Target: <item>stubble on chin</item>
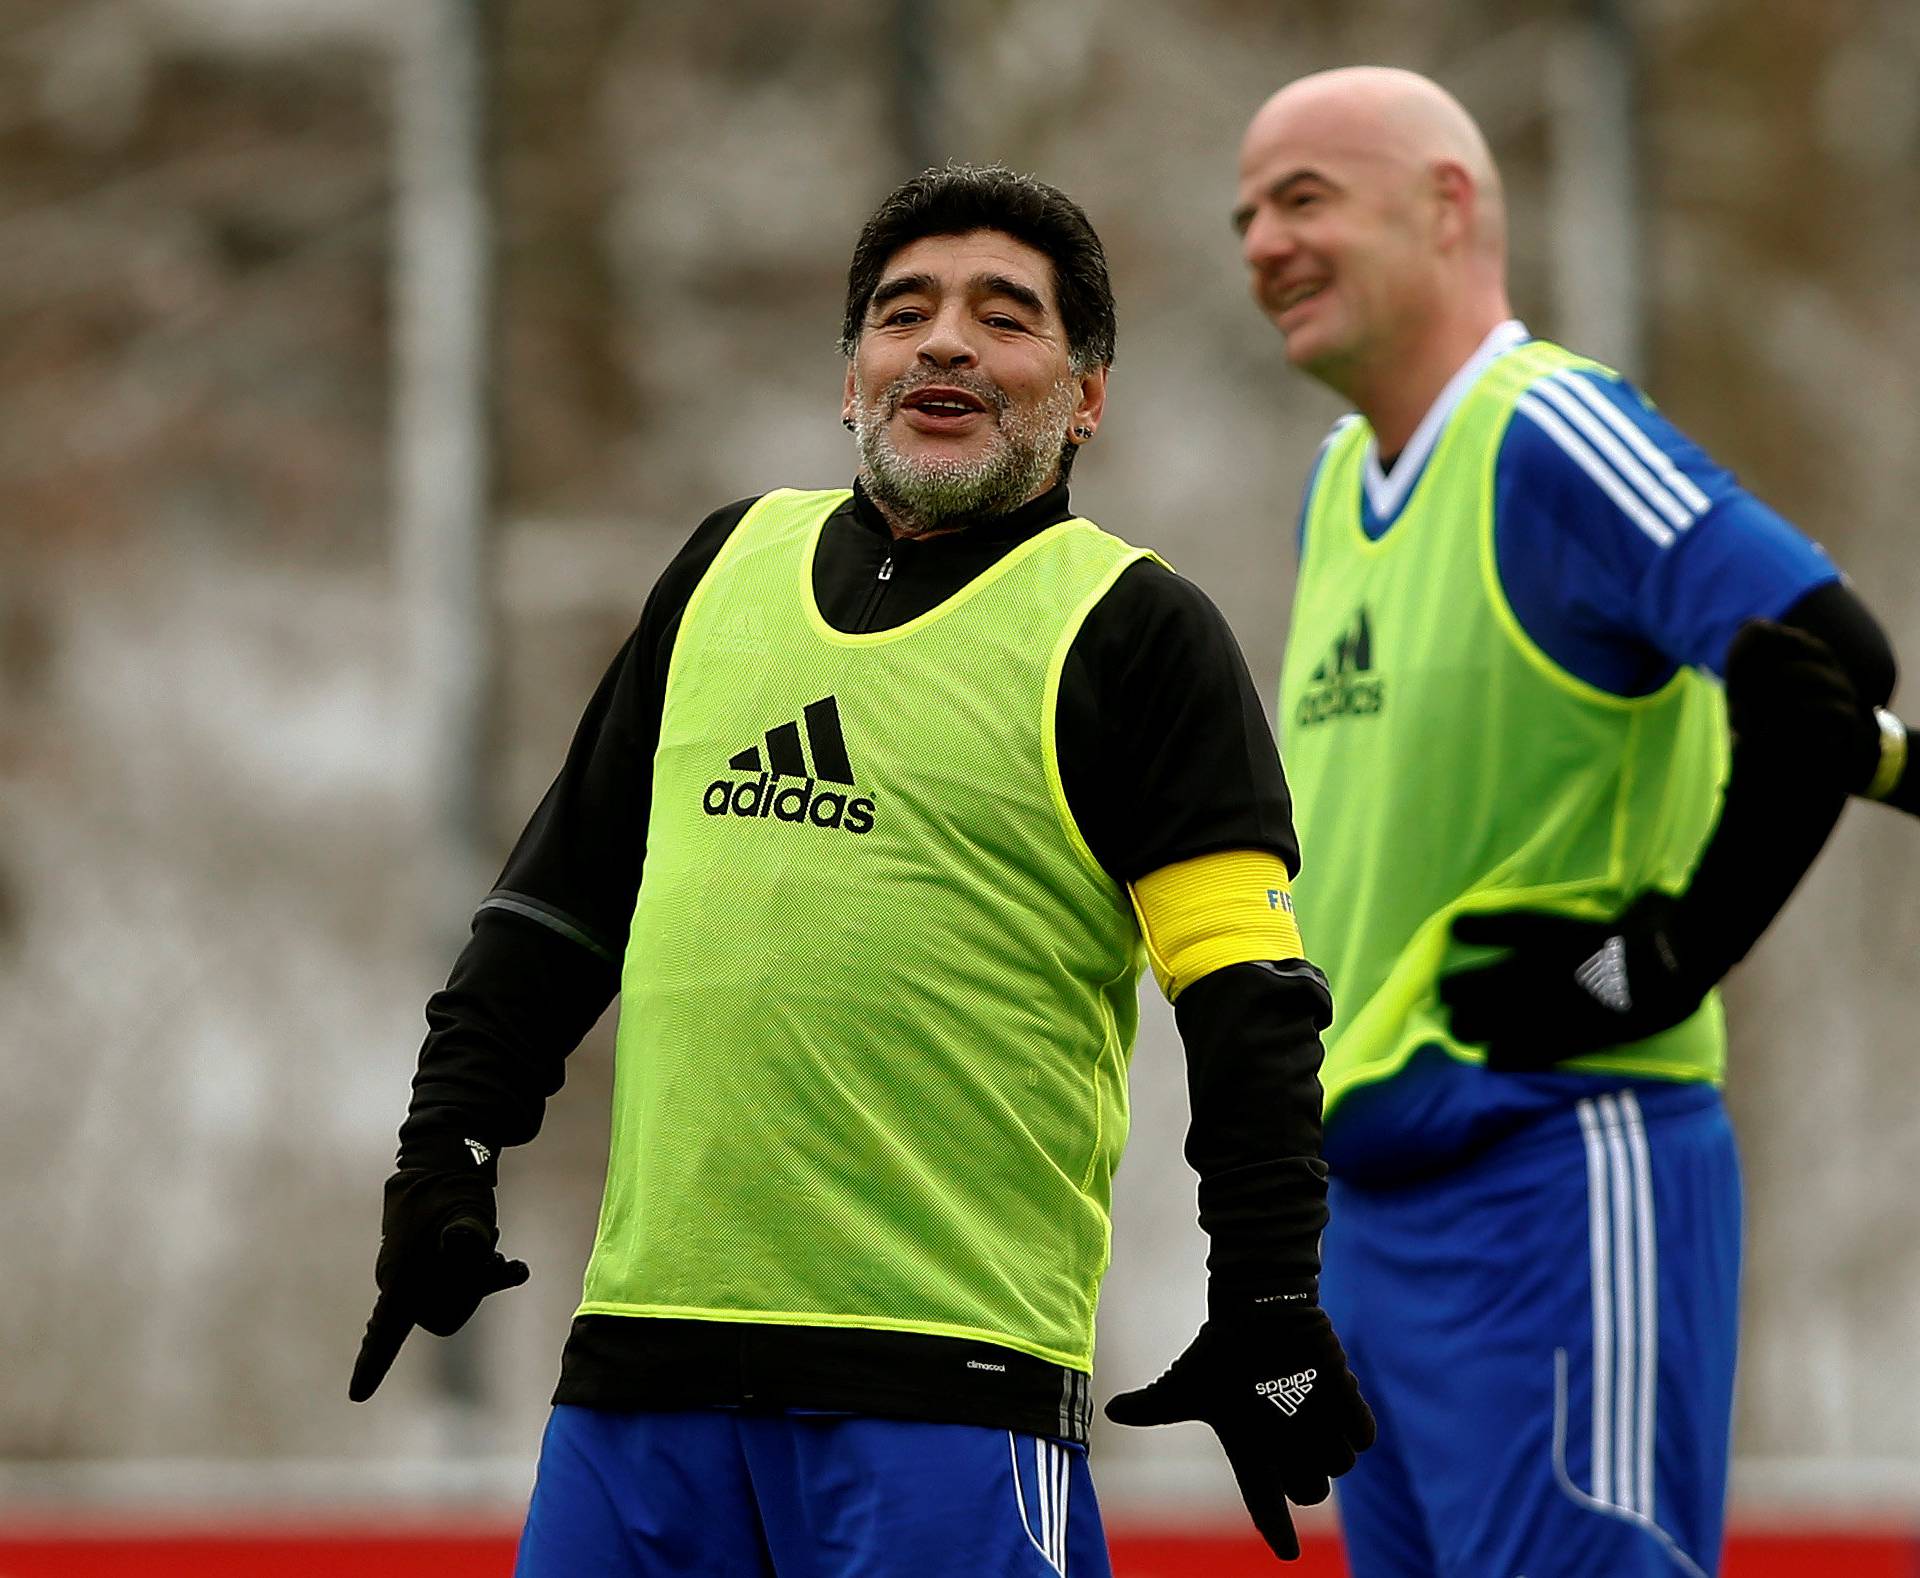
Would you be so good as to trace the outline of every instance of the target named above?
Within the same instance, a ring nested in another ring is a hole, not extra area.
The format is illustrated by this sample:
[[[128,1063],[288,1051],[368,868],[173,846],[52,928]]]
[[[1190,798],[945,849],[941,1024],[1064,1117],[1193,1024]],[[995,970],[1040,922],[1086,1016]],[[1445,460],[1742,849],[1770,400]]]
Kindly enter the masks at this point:
[[[1002,514],[1042,492],[1057,465],[1068,422],[1078,398],[1074,379],[1063,379],[1036,408],[1017,412],[996,389],[988,399],[995,426],[987,448],[972,455],[908,455],[893,444],[889,427],[904,391],[892,386],[873,400],[856,402],[855,436],[861,457],[861,479],[868,493],[906,530],[923,532],[964,519]]]

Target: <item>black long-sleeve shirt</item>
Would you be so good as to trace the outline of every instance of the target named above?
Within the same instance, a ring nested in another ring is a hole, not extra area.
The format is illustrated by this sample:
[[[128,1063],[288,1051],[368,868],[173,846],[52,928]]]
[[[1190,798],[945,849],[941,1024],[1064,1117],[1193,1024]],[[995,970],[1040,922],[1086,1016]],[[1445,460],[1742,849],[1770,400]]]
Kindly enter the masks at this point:
[[[401,1140],[402,1166],[435,1166],[463,1156],[467,1137],[497,1148],[531,1140],[572,1050],[617,992],[625,936],[644,868],[652,767],[672,650],[689,597],[754,500],[742,500],[708,516],[660,577],[636,627],[589,702],[564,765],[515,847],[444,989],[428,1003],[429,1027]],[[1286,783],[1253,685],[1226,621],[1201,591],[1155,560],[1131,564],[1088,615],[1066,654],[1055,729],[1064,793],[1092,853],[1120,885],[1172,863],[1231,848],[1270,851],[1296,872],[1300,861]],[[618,1409],[741,1404],[849,1409],[1083,1435],[1085,1384],[1044,1361],[995,1347],[1005,1386],[986,1398],[964,1358],[985,1345],[912,1334],[586,1315],[573,1324],[556,1401]],[[1193,1116],[1187,1154],[1198,1172],[1216,1296],[1242,1297],[1311,1283],[1323,1210],[1319,1158],[1318,1028],[1328,1013],[1324,981],[1296,961],[1219,970],[1182,992],[1177,1021],[1188,1049]],[[860,489],[824,523],[814,561],[813,592],[824,618],[849,634],[893,628],[937,606],[1034,533],[1072,516],[1064,484],[1006,515],[929,539],[897,539]]]

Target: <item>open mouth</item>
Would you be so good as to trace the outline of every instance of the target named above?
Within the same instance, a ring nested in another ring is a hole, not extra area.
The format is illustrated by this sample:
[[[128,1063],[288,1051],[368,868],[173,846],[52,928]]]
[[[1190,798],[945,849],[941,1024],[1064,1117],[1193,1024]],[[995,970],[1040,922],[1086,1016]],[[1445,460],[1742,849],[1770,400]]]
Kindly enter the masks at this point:
[[[978,420],[988,417],[989,407],[985,400],[970,391],[951,386],[924,386],[908,394],[900,403],[900,408],[913,428],[933,432],[955,431],[971,428]]]
[[[903,409],[922,411],[932,415],[964,415],[984,412],[987,408],[985,402],[970,392],[950,388],[924,387],[909,394],[901,403]]]

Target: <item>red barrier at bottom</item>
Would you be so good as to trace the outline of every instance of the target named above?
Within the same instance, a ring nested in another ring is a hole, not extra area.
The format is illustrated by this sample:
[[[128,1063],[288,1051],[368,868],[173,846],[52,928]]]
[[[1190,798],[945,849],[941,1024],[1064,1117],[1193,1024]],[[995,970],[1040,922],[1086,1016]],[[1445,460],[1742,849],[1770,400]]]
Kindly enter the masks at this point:
[[[1116,1578],[1238,1578],[1241,1574],[1272,1578],[1348,1578],[1339,1540],[1333,1535],[1307,1535],[1302,1538],[1302,1556],[1297,1562],[1282,1564],[1273,1557],[1259,1539],[1251,1534],[1226,1536],[1119,1529],[1109,1533]]]
[[[514,1533],[476,1535],[312,1533],[140,1534],[11,1536],[0,1530],[0,1578],[279,1578],[421,1578],[511,1578]],[[1301,1561],[1283,1566],[1271,1557],[1257,1539],[1118,1530],[1111,1539],[1116,1578],[1348,1578],[1337,1539],[1327,1536],[1305,1538]],[[1913,1534],[1739,1532],[1729,1540],[1721,1578],[1920,1578],[1920,1538]]]
[[[1920,1578],[1920,1536],[1912,1532],[1872,1534],[1735,1531],[1728,1540],[1723,1578],[1870,1578]]]
[[[1920,1578],[1920,1534],[1902,1531],[1886,1533],[1810,1532],[1734,1531],[1727,1543],[1719,1578]],[[1111,1540],[1116,1578],[1349,1578],[1337,1537],[1303,1537],[1301,1560],[1287,1565],[1275,1561],[1255,1537],[1216,1537],[1117,1530]]]
[[[302,1533],[139,1534],[132,1531],[103,1535],[14,1538],[0,1531],[0,1578],[423,1578],[511,1578],[518,1529],[489,1535]]]

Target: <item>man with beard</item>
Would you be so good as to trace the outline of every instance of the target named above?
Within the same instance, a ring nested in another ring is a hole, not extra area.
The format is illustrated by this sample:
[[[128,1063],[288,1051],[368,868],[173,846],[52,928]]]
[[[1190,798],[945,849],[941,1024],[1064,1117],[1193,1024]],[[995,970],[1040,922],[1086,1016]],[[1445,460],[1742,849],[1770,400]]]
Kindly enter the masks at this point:
[[[1741,1204],[1733,1135],[1719,1090],[1728,1059],[1716,983],[1753,946],[1817,855],[1851,792],[1915,804],[1902,725],[1885,710],[1895,663],[1877,624],[1823,553],[1716,464],[1615,372],[1528,334],[1508,306],[1503,187],[1479,128],[1438,85],[1406,71],[1351,67],[1291,83],[1256,113],[1241,145],[1236,221],[1255,299],[1285,338],[1288,361],[1353,404],[1324,445],[1308,488],[1279,711],[1314,871],[1300,909],[1341,998],[1324,1073],[1333,1219],[1325,1240],[1325,1296],[1380,1415],[1381,1443],[1341,1489],[1355,1577],[1705,1575],[1719,1563],[1735,1354]]]
[[[1282,1556],[1298,1554],[1286,1501],[1315,1502],[1372,1438],[1372,1423],[1317,1300],[1317,1239],[1325,1217],[1317,1074],[1329,992],[1299,946],[1288,889],[1299,860],[1286,785],[1237,646],[1211,603],[1157,560],[1072,515],[1065,479],[1102,420],[1115,323],[1102,247],[1081,211],[1054,188],[1004,170],[955,167],[917,177],[887,198],[861,233],[848,278],[843,416],[862,460],[852,491],[777,491],[715,512],[668,568],[586,713],[567,762],[512,855],[430,1017],[384,1217],[376,1303],[350,1392],[370,1396],[413,1324],[444,1335],[527,1270],[494,1250],[497,1152],[532,1138],[570,1050],[620,989],[611,1153],[597,1240],[564,1359],[520,1556],[520,1573],[1106,1573],[1108,1560],[1085,1462],[1095,1296],[1108,1259],[1110,1182],[1126,1132],[1126,1068],[1144,959],[1174,1002],[1188,1056],[1201,1220],[1211,1236],[1208,1322],[1166,1377],[1110,1407],[1132,1423],[1202,1418],[1218,1432],[1258,1527]]]

